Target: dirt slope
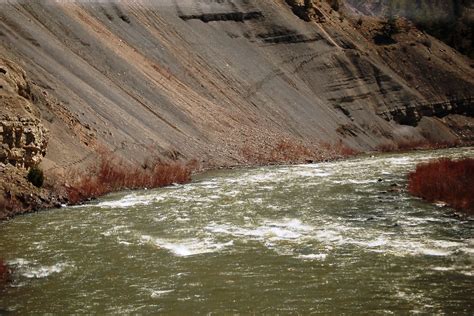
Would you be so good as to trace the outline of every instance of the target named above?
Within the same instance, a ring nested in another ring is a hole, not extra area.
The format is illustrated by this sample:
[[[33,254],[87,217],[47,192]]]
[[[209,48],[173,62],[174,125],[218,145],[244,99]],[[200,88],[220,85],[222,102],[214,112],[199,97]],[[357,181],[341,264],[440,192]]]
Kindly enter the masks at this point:
[[[450,114],[472,115],[472,103],[464,104],[474,89],[473,63],[447,46],[401,22],[404,31],[394,36],[394,41],[385,45],[374,45],[373,37],[381,23],[369,17],[361,23],[343,16],[324,2],[318,4],[318,20],[306,21],[294,14],[301,2],[277,0],[248,1],[240,0],[210,1],[201,0],[70,1],[39,1],[12,1],[0,4],[0,55],[19,64],[26,72],[33,90],[43,97],[30,100],[40,109],[44,125],[50,130],[51,137],[44,163],[46,168],[65,167],[87,163],[97,148],[106,147],[130,160],[141,161],[147,157],[157,155],[174,159],[197,159],[207,166],[225,166],[246,163],[252,153],[271,152],[283,139],[312,149],[322,142],[334,144],[342,143],[357,150],[373,150],[379,146],[404,141],[446,141],[462,137],[457,131],[470,123],[454,118]]]

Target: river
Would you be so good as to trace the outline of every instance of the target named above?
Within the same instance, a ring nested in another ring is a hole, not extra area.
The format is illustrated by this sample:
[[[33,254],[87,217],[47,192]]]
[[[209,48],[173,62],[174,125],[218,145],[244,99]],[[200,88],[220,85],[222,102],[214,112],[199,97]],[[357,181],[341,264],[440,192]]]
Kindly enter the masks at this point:
[[[454,149],[359,157],[344,161],[292,166],[279,166],[211,172],[195,177],[192,183],[153,190],[115,193],[86,205],[47,211],[19,217],[0,224],[0,253],[14,270],[13,283],[0,294],[0,309],[11,314],[40,313],[170,313],[175,314],[218,313],[266,313],[270,314],[347,313],[387,314],[392,313],[446,313],[471,314],[474,309],[474,220],[451,217],[449,209],[429,204],[408,195],[405,191],[407,173],[419,162],[439,157],[474,157],[474,148]]]

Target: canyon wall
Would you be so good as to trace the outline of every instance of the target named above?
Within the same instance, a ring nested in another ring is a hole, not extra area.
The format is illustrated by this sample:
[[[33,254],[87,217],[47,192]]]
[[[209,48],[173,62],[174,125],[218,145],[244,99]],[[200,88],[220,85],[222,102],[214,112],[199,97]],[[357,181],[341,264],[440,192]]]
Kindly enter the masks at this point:
[[[104,148],[131,161],[140,162],[153,155],[168,160],[198,159],[201,164],[210,167],[227,166],[249,163],[249,156],[274,151],[282,141],[308,148],[328,147],[340,144],[358,151],[371,151],[389,143],[458,140],[468,143],[473,139],[462,128],[471,126],[472,110],[462,111],[452,105],[437,111],[438,104],[469,102],[474,86],[474,63],[448,46],[420,31],[406,20],[397,21],[399,31],[382,44],[374,40],[384,25],[374,17],[352,17],[343,13],[339,1],[249,1],[239,0],[205,1],[140,0],[132,1],[46,1],[9,1],[0,3],[0,55],[4,57],[2,63],[13,62],[25,71],[31,92],[21,97],[31,103],[35,115],[49,132],[48,149],[43,164],[45,169],[68,168],[93,162],[94,153]]]

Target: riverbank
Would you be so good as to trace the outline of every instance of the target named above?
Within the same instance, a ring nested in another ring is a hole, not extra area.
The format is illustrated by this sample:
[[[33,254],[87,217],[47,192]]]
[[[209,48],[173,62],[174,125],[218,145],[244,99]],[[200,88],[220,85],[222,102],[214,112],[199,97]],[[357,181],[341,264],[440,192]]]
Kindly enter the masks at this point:
[[[27,171],[10,166],[1,166],[0,171],[0,196],[0,221],[10,219],[17,215],[34,212],[45,209],[58,208],[64,205],[77,205],[97,198],[106,194],[119,191],[161,187],[173,184],[181,184],[191,181],[192,163],[185,164],[181,163],[153,163],[148,166],[140,167],[135,167],[122,161],[116,161],[109,159],[100,159],[97,166],[84,172],[71,171],[66,178],[55,175],[47,176],[44,186],[39,189],[27,180]]]
[[[186,161],[163,161],[158,158],[148,159],[139,165],[134,165],[107,151],[102,151],[97,154],[97,160],[88,167],[81,170],[70,170],[60,175],[46,173],[45,185],[41,188],[37,188],[26,180],[26,170],[4,165],[0,167],[0,184],[3,184],[4,199],[0,203],[0,221],[12,218],[16,215],[34,212],[42,209],[55,208],[65,205],[76,205],[92,200],[109,193],[125,190],[151,189],[175,184],[181,184],[189,182],[192,174],[200,173],[211,170],[274,165],[310,163],[339,160],[355,156],[359,153],[340,142],[334,145],[323,143],[313,147],[308,147],[287,141],[280,141],[272,148],[258,152],[254,149],[244,148],[243,153],[245,159],[234,166],[219,166],[211,165],[201,166],[196,160]]]
[[[67,197],[65,194],[55,190],[52,182],[48,180],[42,188],[38,188],[27,180],[27,171],[8,165],[0,164],[0,222],[14,217],[18,215],[37,211],[41,209],[58,208],[63,204],[67,203]]]
[[[110,193],[128,190],[151,189],[175,184],[182,184],[191,181],[191,175],[196,175],[215,170],[249,168],[280,165],[305,164],[343,160],[363,154],[367,155],[387,153],[385,146],[373,152],[361,153],[339,143],[335,145],[324,143],[317,149],[310,149],[301,145],[287,142],[281,142],[270,151],[258,154],[248,151],[246,155],[246,161],[234,165],[218,166],[202,166],[195,160],[184,162],[162,162],[158,159],[150,159],[144,162],[139,166],[135,166],[109,153],[101,153],[96,163],[81,171],[71,170],[66,174],[59,176],[55,174],[47,174],[44,188],[37,188],[26,180],[26,171],[6,165],[0,166],[0,189],[3,188],[4,198],[0,202],[0,221],[10,219],[18,215],[54,208],[59,208],[65,205],[78,205]],[[458,145],[454,148],[459,147],[459,143],[453,144],[446,144],[413,143],[408,146],[393,148],[390,152],[408,152],[418,150],[431,150],[447,148],[451,145]]]

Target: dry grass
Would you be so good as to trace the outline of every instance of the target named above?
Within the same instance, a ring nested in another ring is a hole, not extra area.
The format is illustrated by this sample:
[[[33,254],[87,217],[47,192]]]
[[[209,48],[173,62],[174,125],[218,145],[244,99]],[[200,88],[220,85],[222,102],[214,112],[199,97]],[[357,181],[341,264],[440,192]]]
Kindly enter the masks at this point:
[[[98,197],[111,192],[128,189],[153,188],[165,186],[173,184],[182,184],[190,181],[192,169],[191,165],[177,162],[167,163],[163,163],[157,160],[152,163],[147,163],[139,167],[135,167],[130,164],[106,154],[102,154],[98,166],[90,170],[85,174],[74,173],[68,178],[74,178],[74,181],[65,185],[68,200],[70,204],[76,204],[89,199]]]
[[[342,141],[336,144],[322,143],[309,147],[295,141],[294,141],[284,139],[277,142],[272,146],[265,148],[263,147],[256,150],[248,146],[244,146],[241,152],[244,158],[249,162],[253,164],[273,164],[292,163],[311,162],[324,161],[350,157],[356,155],[358,152],[342,143]]]
[[[456,161],[448,159],[443,159],[423,164],[418,165],[415,171],[409,175],[409,184],[408,188],[410,193],[431,202],[442,201],[456,209],[470,214],[474,214],[474,159],[469,158]]]

